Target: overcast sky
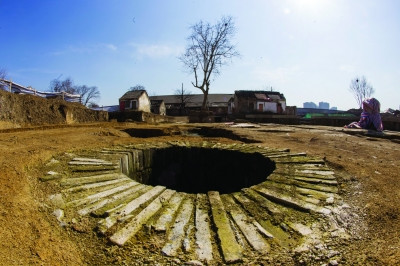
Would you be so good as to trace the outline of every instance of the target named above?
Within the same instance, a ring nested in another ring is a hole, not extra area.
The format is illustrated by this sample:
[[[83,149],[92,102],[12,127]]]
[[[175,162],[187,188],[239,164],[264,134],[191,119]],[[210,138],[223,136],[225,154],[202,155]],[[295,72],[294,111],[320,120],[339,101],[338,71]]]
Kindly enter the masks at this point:
[[[14,82],[47,92],[51,79],[71,77],[76,85],[97,86],[101,94],[100,105],[117,105],[119,98],[131,87],[137,84],[144,85],[150,95],[172,94],[183,84],[184,88],[196,94],[202,92],[191,85],[194,77],[186,73],[178,57],[184,51],[190,31],[189,27],[201,20],[214,24],[223,16],[233,16],[237,31],[234,41],[241,56],[221,69],[221,74],[212,81],[209,93],[232,93],[236,90],[262,90],[271,88],[284,94],[288,105],[302,106],[305,101],[328,102],[342,111],[358,106],[349,89],[350,80],[359,75],[364,75],[376,91],[374,95],[381,103],[383,109],[400,107],[400,1],[394,0],[186,0],[70,0],[0,0],[0,68],[4,68]]]

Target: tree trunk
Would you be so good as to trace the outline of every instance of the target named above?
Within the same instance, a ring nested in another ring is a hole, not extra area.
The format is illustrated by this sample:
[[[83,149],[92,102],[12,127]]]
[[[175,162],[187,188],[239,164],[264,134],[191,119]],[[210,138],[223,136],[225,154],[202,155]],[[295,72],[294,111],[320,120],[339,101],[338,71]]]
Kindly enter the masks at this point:
[[[208,92],[204,92],[204,96],[201,110],[204,111],[208,109],[207,104],[208,96]]]

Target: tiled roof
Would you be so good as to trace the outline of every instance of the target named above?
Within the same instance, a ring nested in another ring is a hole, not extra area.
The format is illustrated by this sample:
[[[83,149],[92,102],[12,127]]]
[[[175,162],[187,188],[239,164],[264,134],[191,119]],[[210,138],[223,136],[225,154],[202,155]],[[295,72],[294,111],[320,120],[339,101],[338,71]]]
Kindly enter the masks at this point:
[[[254,94],[257,99],[264,100],[268,100],[268,98],[266,94],[256,93]]]
[[[238,90],[234,92],[237,97],[248,98],[262,99],[264,100],[269,99],[267,98],[278,100],[285,100],[285,99],[284,95],[279,92],[275,91],[260,91],[242,90]]]
[[[161,106],[161,105],[163,102],[163,100],[158,100],[150,99],[150,102],[152,107],[156,107]]]
[[[124,94],[120,99],[122,100],[127,99],[134,99],[139,98],[143,93],[147,93],[146,92],[145,90],[135,90],[133,91],[129,91]]]
[[[214,107],[222,105],[227,105],[228,101],[233,97],[233,94],[209,94],[207,100],[210,107]],[[150,100],[164,100],[164,101],[166,105],[171,104],[180,104],[181,100],[179,95],[163,95],[159,96],[149,96]],[[192,107],[201,106],[203,102],[204,96],[203,94],[192,94],[190,95],[185,95],[190,97],[187,102],[186,100],[186,106],[188,107]]]

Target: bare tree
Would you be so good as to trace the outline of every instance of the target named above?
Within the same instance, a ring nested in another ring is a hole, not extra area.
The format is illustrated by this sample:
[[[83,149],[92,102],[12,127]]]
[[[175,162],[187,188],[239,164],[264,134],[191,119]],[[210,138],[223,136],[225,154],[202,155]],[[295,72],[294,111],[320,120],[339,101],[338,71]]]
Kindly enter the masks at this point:
[[[86,106],[90,107],[91,106],[96,105],[96,103],[97,102],[93,101],[100,98],[100,93],[97,87],[95,86],[91,86],[91,87],[84,85],[80,86],[76,86],[75,89],[75,93],[80,94],[81,96],[81,103]]]
[[[189,43],[184,54],[179,58],[190,73],[194,73],[195,78],[195,82],[192,82],[193,86],[199,89],[203,92],[204,96],[202,107],[203,110],[206,109],[207,99],[210,87],[210,83],[212,75],[218,75],[222,66],[228,64],[233,57],[239,56],[239,54],[236,50],[235,46],[231,44],[231,40],[234,36],[236,30],[232,17],[222,17],[221,20],[214,25],[201,21],[191,27],[192,33],[188,39]]]
[[[360,109],[362,109],[362,103],[365,98],[371,97],[371,96],[375,91],[373,87],[367,81],[364,75],[360,77],[356,77],[353,79],[351,81],[349,90],[353,93],[356,100],[358,104]]]
[[[176,89],[175,91],[175,95],[177,99],[178,99],[180,103],[180,107],[179,111],[180,115],[183,115],[186,105],[193,97],[191,91],[185,90],[183,87],[183,82],[182,85],[181,89]]]
[[[64,92],[72,94],[80,94],[81,96],[81,103],[86,106],[90,106],[94,104],[96,104],[95,100],[100,98],[100,93],[97,87],[96,86],[78,85],[74,85],[74,83],[72,79],[68,77],[64,80],[55,79],[50,82],[50,90],[54,92]]]
[[[87,107],[92,108],[96,108],[101,107],[96,103],[89,103]]]
[[[72,79],[68,77],[64,80],[55,79],[50,82],[50,91],[57,92],[66,92],[72,94],[76,93],[75,92],[75,88]]]
[[[0,69],[0,80],[6,79],[7,77],[7,73],[5,69],[1,68]],[[6,85],[6,84],[0,81],[0,87],[1,89],[5,89]]]
[[[145,87],[143,85],[139,84],[136,85],[132,87],[130,87],[129,91],[132,91],[145,90]]]
[[[0,79],[5,79],[7,75],[7,71],[5,69],[1,68],[0,69]]]

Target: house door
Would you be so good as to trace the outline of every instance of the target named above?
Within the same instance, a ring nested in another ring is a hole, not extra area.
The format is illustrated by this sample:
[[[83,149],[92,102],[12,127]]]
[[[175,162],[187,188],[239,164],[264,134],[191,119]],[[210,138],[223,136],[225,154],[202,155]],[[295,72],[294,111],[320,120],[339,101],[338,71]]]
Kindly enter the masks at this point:
[[[254,109],[254,103],[249,103],[249,110],[248,111],[252,112]]]
[[[137,108],[137,102],[138,101],[135,100],[131,101],[133,111],[134,110],[138,109]]]
[[[262,112],[263,110],[263,104],[260,103],[258,107],[258,110]]]

